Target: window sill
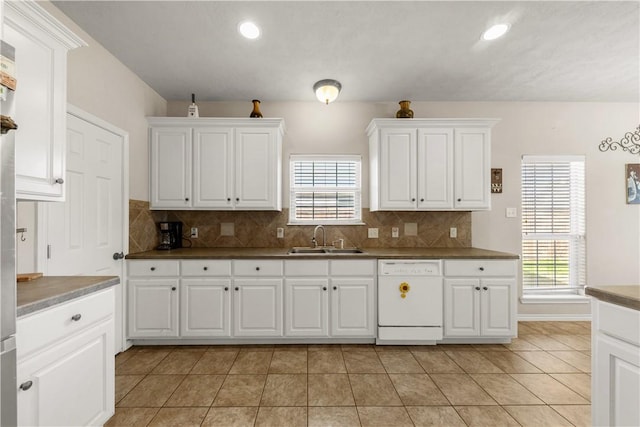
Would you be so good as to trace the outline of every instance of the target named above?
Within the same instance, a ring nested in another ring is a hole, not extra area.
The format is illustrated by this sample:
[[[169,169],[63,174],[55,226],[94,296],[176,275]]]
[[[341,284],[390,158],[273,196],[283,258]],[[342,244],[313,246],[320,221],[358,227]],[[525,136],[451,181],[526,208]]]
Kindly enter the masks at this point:
[[[584,304],[589,303],[591,298],[587,296],[574,294],[554,295],[546,294],[548,295],[523,295],[520,299],[521,304]]]

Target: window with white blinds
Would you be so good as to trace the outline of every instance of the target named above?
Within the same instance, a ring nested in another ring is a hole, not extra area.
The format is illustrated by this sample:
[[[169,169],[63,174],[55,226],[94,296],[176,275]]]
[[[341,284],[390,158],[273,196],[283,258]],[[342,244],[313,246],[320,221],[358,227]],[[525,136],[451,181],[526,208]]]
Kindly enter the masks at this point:
[[[290,160],[290,223],[324,223],[345,224],[361,222],[361,156],[332,155],[314,156],[291,155]]]
[[[522,258],[523,288],[525,292],[550,292],[582,289],[586,285],[585,273],[586,269],[585,238],[585,173],[584,158],[580,156],[523,156],[522,167]]]

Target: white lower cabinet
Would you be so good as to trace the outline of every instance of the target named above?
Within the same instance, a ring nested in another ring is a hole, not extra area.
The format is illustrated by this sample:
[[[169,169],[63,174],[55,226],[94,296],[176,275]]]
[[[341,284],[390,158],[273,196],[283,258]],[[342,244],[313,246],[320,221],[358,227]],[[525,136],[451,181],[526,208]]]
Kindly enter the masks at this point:
[[[592,304],[592,420],[593,426],[640,426],[640,362],[640,311],[598,300],[594,300]]]
[[[295,279],[285,279],[285,336],[300,336],[327,337],[329,334],[329,322],[328,318],[329,312],[329,300],[328,293],[329,283],[328,279],[295,278]]]
[[[277,337],[282,336],[282,279],[269,278],[271,279],[234,279],[234,294],[233,298],[234,304],[234,336],[251,337]]]
[[[150,337],[178,337],[179,333],[178,322],[178,294],[179,280],[175,278],[167,278],[165,279],[139,279],[129,280],[128,307],[129,337],[133,338]]]
[[[331,297],[331,336],[346,336],[375,337],[374,298],[374,278],[331,278],[331,285],[332,292]]]
[[[19,319],[17,323],[18,355],[17,372],[18,392],[18,426],[66,426],[103,425],[114,413],[115,372],[114,351],[114,319],[115,301],[113,289],[110,288]],[[25,345],[21,347],[21,337],[26,337]]]
[[[187,337],[205,337],[209,336],[220,337],[227,337],[231,336],[230,323],[231,295],[231,279],[181,279],[180,329],[180,335]]]
[[[453,261],[445,260],[444,299],[444,338],[475,337],[503,337],[507,338],[516,336],[517,332],[515,261],[474,260],[464,261]]]

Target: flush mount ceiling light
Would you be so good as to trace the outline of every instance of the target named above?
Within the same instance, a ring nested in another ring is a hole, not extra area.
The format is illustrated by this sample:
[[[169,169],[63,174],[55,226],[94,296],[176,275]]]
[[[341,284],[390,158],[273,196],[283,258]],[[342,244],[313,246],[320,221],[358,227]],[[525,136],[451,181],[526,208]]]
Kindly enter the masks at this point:
[[[336,100],[340,92],[341,88],[341,84],[337,80],[331,79],[324,79],[317,82],[313,85],[313,89],[315,93],[318,100],[327,104]]]
[[[245,21],[238,25],[238,30],[242,36],[248,39],[257,39],[260,35],[260,30],[258,26],[254,23],[249,21]]]
[[[496,39],[502,36],[509,30],[510,26],[509,24],[496,24],[491,27],[485,31],[482,35],[482,39],[487,41]]]

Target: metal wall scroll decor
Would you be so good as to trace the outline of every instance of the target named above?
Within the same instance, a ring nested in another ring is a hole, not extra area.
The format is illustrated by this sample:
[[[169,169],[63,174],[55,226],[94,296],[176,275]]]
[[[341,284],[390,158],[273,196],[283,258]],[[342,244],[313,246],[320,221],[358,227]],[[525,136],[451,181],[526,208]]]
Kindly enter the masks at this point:
[[[611,150],[611,151],[615,151],[619,148],[622,148],[623,151],[627,151],[631,154],[636,154],[640,155],[640,125],[633,132],[629,132],[625,133],[624,137],[619,141],[613,141],[611,137],[607,137],[606,139],[602,140],[599,146],[599,150],[603,152]]]

